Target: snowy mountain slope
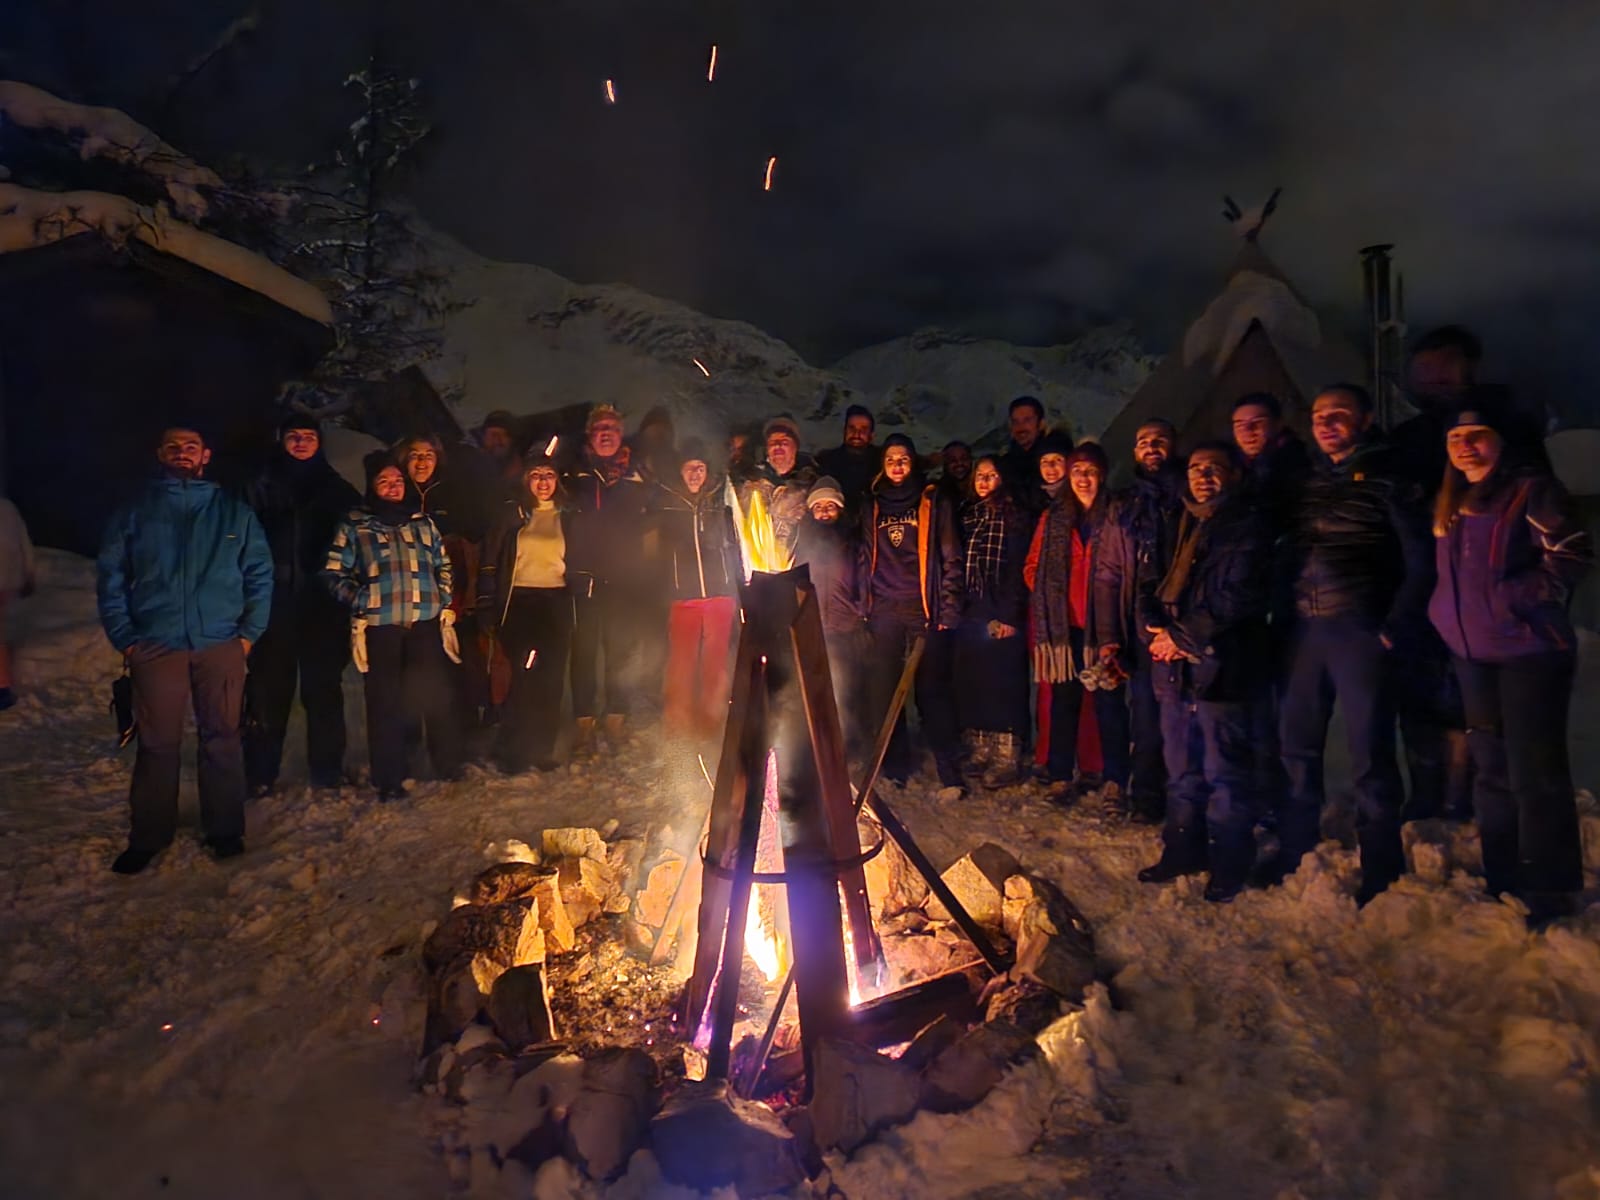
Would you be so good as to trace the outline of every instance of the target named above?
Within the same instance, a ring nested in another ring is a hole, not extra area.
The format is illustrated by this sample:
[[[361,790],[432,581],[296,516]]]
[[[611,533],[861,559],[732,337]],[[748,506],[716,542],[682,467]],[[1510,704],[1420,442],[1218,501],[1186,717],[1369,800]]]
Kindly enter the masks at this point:
[[[1154,365],[1125,329],[1100,330],[1066,346],[1030,348],[929,330],[853,353],[828,370],[810,365],[789,345],[744,322],[714,318],[624,285],[580,285],[535,265],[492,262],[435,233],[429,245],[459,307],[447,320],[444,353],[426,368],[438,386],[460,389],[462,424],[470,426],[494,408],[523,414],[575,403],[615,402],[632,423],[657,404],[668,407],[681,430],[717,436],[730,427],[786,412],[798,418],[815,448],[837,444],[844,407],[859,400],[878,412],[883,431],[904,431],[930,450],[957,436],[975,439],[1003,427],[1005,406],[1018,394],[1035,394],[1077,434],[1099,432]]]

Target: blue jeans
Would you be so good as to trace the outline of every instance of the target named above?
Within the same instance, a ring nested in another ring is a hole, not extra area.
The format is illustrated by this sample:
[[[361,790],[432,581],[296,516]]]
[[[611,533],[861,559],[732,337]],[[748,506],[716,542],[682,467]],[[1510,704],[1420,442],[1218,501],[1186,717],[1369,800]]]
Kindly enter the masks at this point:
[[[1185,693],[1182,665],[1157,663],[1152,666],[1154,691],[1160,707],[1164,759],[1168,776],[1166,821],[1163,832],[1164,856],[1194,867],[1208,863],[1213,883],[1241,884],[1254,864],[1255,848],[1253,832],[1256,814],[1252,704],[1191,700]]]

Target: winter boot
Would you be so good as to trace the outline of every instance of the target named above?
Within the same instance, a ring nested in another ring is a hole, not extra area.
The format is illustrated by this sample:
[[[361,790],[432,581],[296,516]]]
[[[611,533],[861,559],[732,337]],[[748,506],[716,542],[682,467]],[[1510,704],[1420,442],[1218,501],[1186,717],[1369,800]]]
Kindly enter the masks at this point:
[[[966,730],[963,737],[965,752],[965,760],[961,769],[962,775],[969,779],[981,778],[993,761],[995,747],[994,742],[998,735],[988,731],[974,730]]]
[[[614,754],[623,750],[627,742],[626,719],[625,715],[618,713],[609,713],[604,716],[602,724],[605,739],[610,751]]]
[[[575,762],[591,761],[595,756],[595,717],[577,717],[570,758]]]
[[[144,870],[156,856],[154,852],[139,850],[130,847],[122,852],[113,863],[111,869],[116,873],[126,875],[136,874]]]
[[[997,733],[990,736],[994,737],[994,751],[990,767],[982,777],[983,786],[990,790],[1017,785],[1027,779],[1027,767],[1022,739],[1013,733]]]

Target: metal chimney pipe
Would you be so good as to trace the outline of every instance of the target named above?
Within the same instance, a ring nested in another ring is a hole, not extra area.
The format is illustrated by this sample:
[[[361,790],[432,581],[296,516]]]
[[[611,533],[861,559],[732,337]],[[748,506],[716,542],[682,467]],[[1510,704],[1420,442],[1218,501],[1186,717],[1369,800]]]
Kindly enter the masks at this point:
[[[1379,426],[1384,429],[1390,426],[1394,418],[1400,361],[1399,326],[1393,309],[1391,244],[1375,244],[1361,249],[1368,338],[1369,380]]]

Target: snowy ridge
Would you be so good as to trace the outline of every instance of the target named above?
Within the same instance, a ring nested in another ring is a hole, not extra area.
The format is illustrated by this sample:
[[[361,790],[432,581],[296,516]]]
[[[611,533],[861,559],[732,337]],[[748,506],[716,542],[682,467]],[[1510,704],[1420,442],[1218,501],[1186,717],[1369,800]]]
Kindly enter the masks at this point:
[[[410,1077],[421,1035],[420,941],[458,887],[512,838],[531,839],[544,827],[622,821],[624,833],[697,826],[700,814],[679,803],[647,733],[631,757],[544,778],[473,773],[460,784],[419,783],[405,804],[377,805],[365,790],[310,793],[295,731],[281,792],[251,806],[247,854],[218,865],[196,844],[192,776],[186,771],[180,841],[145,874],[129,881],[105,869],[125,837],[129,756],[113,754],[103,696],[117,665],[94,620],[92,562],[43,551],[40,593],[17,612],[22,703],[0,718],[0,1060],[0,1149],[5,1195],[273,1199],[288,1195],[431,1198],[460,1193],[432,1146],[439,1130]],[[938,866],[991,839],[1061,886],[1091,920],[1106,979],[1084,1006],[1041,1034],[1042,1056],[1017,1068],[974,1111],[952,1117],[924,1113],[847,1160],[834,1158],[816,1191],[856,1200],[1099,1197],[1313,1200],[1317,1198],[1600,1197],[1600,1146],[1592,1121],[1600,1068],[1600,906],[1540,934],[1528,934],[1517,907],[1484,897],[1474,832],[1434,821],[1407,827],[1412,875],[1358,912],[1354,852],[1329,839],[1287,887],[1208,906],[1197,878],[1164,889],[1138,885],[1133,872],[1156,855],[1155,831],[1120,823],[1089,803],[1065,814],[1025,787],[948,804],[925,773],[893,796],[896,808]],[[639,1154],[624,1179],[600,1189],[554,1159],[517,1196],[635,1199],[692,1195],[661,1184],[651,1156]],[[1600,680],[1600,641],[1585,637],[1574,728],[1577,781],[1592,788],[1600,774],[1591,729]],[[1600,816],[1585,798],[1583,828],[1589,887],[1600,859]],[[365,759],[357,689],[350,677],[351,764]]]
[[[813,450],[837,444],[845,406],[857,401],[877,411],[881,434],[907,432],[927,451],[955,437],[978,438],[1004,428],[1005,406],[1019,394],[1033,394],[1076,435],[1099,433],[1154,366],[1125,327],[1104,328],[1066,345],[1031,349],[932,329],[856,352],[827,369],[809,365],[792,347],[747,323],[715,318],[625,285],[578,285],[538,266],[487,261],[437,233],[429,245],[450,283],[456,308],[447,318],[443,354],[425,367],[440,389],[460,389],[463,424],[470,426],[494,408],[526,413],[577,403],[614,402],[631,422],[658,404],[670,409],[680,430],[718,438],[727,428],[787,411],[799,421]]]

